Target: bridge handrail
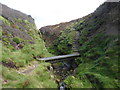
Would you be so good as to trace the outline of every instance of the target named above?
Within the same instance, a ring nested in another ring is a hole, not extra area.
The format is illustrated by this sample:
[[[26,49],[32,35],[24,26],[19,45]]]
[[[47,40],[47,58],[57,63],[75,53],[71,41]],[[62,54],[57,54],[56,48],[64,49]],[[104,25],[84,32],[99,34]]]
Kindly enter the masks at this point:
[[[72,53],[74,54],[63,55],[50,57],[44,58],[39,58],[38,60],[44,61],[51,60],[63,59],[67,58],[80,56],[80,54],[78,53]]]

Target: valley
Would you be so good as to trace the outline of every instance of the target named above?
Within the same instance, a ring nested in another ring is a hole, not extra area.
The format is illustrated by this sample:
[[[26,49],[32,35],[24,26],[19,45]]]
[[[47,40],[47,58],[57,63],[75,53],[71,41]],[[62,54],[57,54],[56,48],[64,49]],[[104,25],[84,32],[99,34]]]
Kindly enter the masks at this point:
[[[108,88],[120,88],[119,77],[120,73],[119,72],[119,61],[120,55],[119,26],[120,15],[119,11],[120,7],[120,2],[106,2],[101,5],[92,13],[88,15],[78,19],[54,25],[45,26],[39,29],[38,30],[31,15],[27,15],[19,11],[13,9],[1,3],[3,12],[0,17],[0,21],[3,23],[0,26],[0,45],[1,49],[2,57],[0,61],[0,67],[1,67],[0,71],[1,75],[0,77],[2,85],[2,88],[56,88],[61,90],[60,88],[66,89],[70,89],[93,88],[99,89]],[[41,59],[46,59],[48,58],[54,59],[56,61],[60,57],[60,62],[46,62]],[[79,56],[74,58],[70,57],[66,60],[66,58],[60,56],[65,55],[73,55],[74,53]]]

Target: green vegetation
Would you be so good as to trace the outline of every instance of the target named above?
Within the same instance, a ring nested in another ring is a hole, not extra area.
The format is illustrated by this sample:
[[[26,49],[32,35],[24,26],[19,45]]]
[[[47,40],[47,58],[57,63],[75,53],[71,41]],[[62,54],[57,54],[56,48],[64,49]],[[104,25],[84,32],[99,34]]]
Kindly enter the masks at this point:
[[[74,42],[75,34],[74,32],[79,31],[80,33],[80,37],[79,42],[80,46],[79,49],[81,56],[82,57],[77,58],[78,65],[77,72],[75,76],[69,76],[65,81],[65,82],[67,85],[67,87],[72,89],[75,88],[116,88],[120,87],[119,83],[118,83],[120,72],[119,74],[118,58],[120,58],[119,53],[120,55],[120,50],[119,52],[120,47],[119,46],[120,42],[118,38],[119,38],[117,34],[115,35],[109,35],[104,32],[104,28],[100,30],[97,30],[101,27],[100,26],[104,24],[105,20],[106,19],[95,18],[91,19],[87,18],[86,19],[74,24],[72,28],[64,30],[61,35],[54,43],[49,49],[49,51],[50,51],[55,54],[55,53],[60,54],[66,54],[71,53],[72,42]]]
[[[27,20],[25,20],[23,21],[27,24],[29,24],[31,23]]]
[[[20,24],[21,22],[22,24],[23,20],[19,18],[17,20]]]
[[[4,23],[9,26],[10,26],[10,22],[6,19],[4,17],[0,16],[0,20],[4,21],[2,22]]]
[[[35,43],[37,44],[25,44],[23,48],[19,50],[15,50],[14,46],[12,49],[11,47],[13,46],[10,46],[10,45],[6,47],[7,46],[3,46],[3,62],[9,62],[11,60],[15,63],[17,67],[25,66],[25,65],[30,63],[30,62],[34,60],[33,56],[34,57],[48,57],[52,55],[49,53],[48,52],[44,45],[43,41],[41,39],[37,41],[40,41]],[[14,41],[18,44],[20,43],[20,41],[17,37],[13,39],[15,40]]]
[[[116,35],[107,35],[107,34],[102,32],[94,34],[91,38],[90,35],[90,34],[94,32],[100,26],[102,21],[100,22],[94,23],[95,20],[91,20],[89,21],[84,21],[79,23],[74,26],[75,30],[76,30],[80,31],[81,35],[80,40],[79,42],[81,46],[79,49],[81,56],[82,57],[77,58],[77,61],[79,65],[77,69],[77,75],[68,77],[65,81],[65,82],[68,86],[66,87],[73,88],[116,88],[120,87],[120,85],[118,84],[119,76],[118,63],[118,58],[120,58],[119,53],[120,55],[119,47],[120,46],[118,46],[120,42],[119,43],[118,36]]]
[[[50,64],[41,62],[38,62],[38,66],[37,67],[34,71],[29,74],[24,74],[20,73],[19,69],[23,68],[24,69],[26,68],[24,67],[31,65],[35,60],[37,63],[36,58],[47,57],[53,56],[53,55],[49,53],[45,47],[44,41],[39,37],[41,37],[38,31],[34,25],[29,22],[25,20],[26,24],[26,27],[25,27],[27,31],[26,33],[28,33],[32,39],[30,40],[23,40],[24,36],[23,38],[21,38],[18,36],[14,37],[10,32],[9,36],[7,33],[3,32],[2,32],[5,37],[3,39],[3,47],[1,43],[0,45],[2,46],[1,52],[2,50],[2,59],[0,59],[0,62],[4,63],[2,64],[4,65],[0,66],[2,69],[2,71],[0,71],[1,72],[3,77],[2,76],[3,81],[5,81],[2,86],[4,87],[2,88],[57,88],[57,84],[56,84],[54,79],[55,79],[53,75],[52,74],[48,72],[47,67],[51,65]],[[16,45],[12,45],[13,41],[14,42],[18,43]],[[21,23],[21,21],[19,18],[19,23]],[[14,25],[16,25],[15,22]],[[32,42],[31,44],[29,43]]]
[[[66,30],[62,32],[61,36],[56,40],[55,40],[53,45],[50,46],[48,50],[50,51],[48,52],[50,52],[57,55],[64,54],[68,54],[72,52],[71,48],[72,50],[72,46],[76,33],[77,32],[72,29],[74,28],[69,28],[71,29],[66,29]]]
[[[0,41],[2,38],[2,28],[0,26]]]
[[[22,41],[21,40],[19,37],[14,37],[13,40],[15,42],[18,44]]]
[[[7,83],[2,85],[4,86],[2,87],[7,88],[12,88],[10,87],[15,88],[54,88],[52,87],[57,88],[57,84],[54,82],[54,78],[50,76],[52,76],[51,72],[50,74],[46,68],[50,65],[46,63],[39,63],[39,65],[32,73],[28,74],[24,75],[26,74],[19,73],[18,74],[19,70],[17,71],[14,69],[7,68],[3,66],[2,67],[0,66],[2,69],[2,74],[5,80],[7,80]]]
[[[5,37],[1,40],[3,40],[5,45],[8,45],[9,43],[9,39]]]
[[[0,40],[0,59],[1,57],[0,62],[1,63],[0,67],[2,70],[0,69],[0,73],[2,73],[3,88],[57,88],[57,84],[55,82],[55,77],[49,72],[47,68],[50,66],[50,63],[40,62],[36,61],[36,58],[48,57],[53,56],[52,54],[56,55],[73,53],[72,48],[76,38],[76,32],[80,32],[80,37],[78,43],[80,47],[77,49],[79,49],[80,57],[76,58],[76,60],[78,64],[78,66],[76,70],[76,75],[72,75],[67,77],[65,81],[65,84],[66,82],[68,88],[72,89],[77,88],[94,88],[98,89],[109,88],[120,88],[120,82],[119,84],[120,77],[120,73],[118,69],[120,68],[118,59],[120,58],[120,53],[119,48],[120,50],[119,44],[120,46],[119,36],[114,34],[114,35],[107,32],[109,25],[114,23],[115,24],[117,23],[118,17],[116,18],[115,14],[116,12],[112,15],[112,13],[115,9],[111,10],[115,5],[108,5],[102,8],[106,8],[107,12],[103,12],[101,11],[102,9],[98,10],[99,13],[89,15],[83,20],[81,20],[69,28],[61,32],[61,33],[60,37],[56,40],[55,39],[54,44],[49,47],[49,50],[46,49],[44,42],[41,38],[41,33],[37,30],[35,25],[30,23],[28,20],[23,20],[19,18],[15,18],[13,21],[9,21],[4,17],[0,16],[0,20],[5,24],[11,27],[12,27],[13,31],[8,29],[2,31],[4,31],[5,32],[0,31],[0,39],[1,37],[3,42],[3,44]],[[37,62],[37,68],[35,68],[32,72],[28,73],[24,73],[20,70],[25,70],[31,66],[33,62]],[[110,20],[107,16],[108,13],[109,12],[108,16],[113,16]],[[24,33],[24,36],[20,35],[19,37],[18,33]],[[108,6],[112,6],[108,9],[107,8]],[[13,33],[14,29],[16,31]],[[4,37],[2,39],[2,34]],[[112,12],[110,12],[109,11],[110,9]],[[101,16],[96,16],[99,15]],[[106,23],[109,22],[111,23]],[[21,37],[23,38],[18,38]]]

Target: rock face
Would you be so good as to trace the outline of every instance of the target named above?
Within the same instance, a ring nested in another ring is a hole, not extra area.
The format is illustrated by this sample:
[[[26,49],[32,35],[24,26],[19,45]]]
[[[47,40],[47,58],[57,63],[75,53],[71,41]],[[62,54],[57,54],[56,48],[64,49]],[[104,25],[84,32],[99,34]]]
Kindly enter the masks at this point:
[[[12,44],[15,48],[18,44],[27,43],[25,42],[34,43],[33,41],[35,40],[34,35],[34,34],[38,32],[36,26],[34,22],[34,19],[29,15],[27,15],[21,12],[8,7],[5,5],[1,4],[2,8],[2,15],[0,16],[1,24],[0,24],[2,28],[1,27],[2,31],[2,39],[5,45],[7,45]]]

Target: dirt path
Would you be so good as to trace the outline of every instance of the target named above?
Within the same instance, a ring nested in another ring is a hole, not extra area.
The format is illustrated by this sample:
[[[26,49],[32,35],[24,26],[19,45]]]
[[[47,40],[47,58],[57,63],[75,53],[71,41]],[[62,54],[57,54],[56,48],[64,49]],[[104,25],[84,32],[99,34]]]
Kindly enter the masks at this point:
[[[29,74],[35,70],[35,68],[40,64],[36,61],[35,61],[31,63],[31,65],[25,67],[18,70],[17,72],[20,73],[25,74]]]
[[[78,52],[79,44],[80,32],[78,31],[76,31],[76,36],[74,40],[72,49],[74,52]]]

